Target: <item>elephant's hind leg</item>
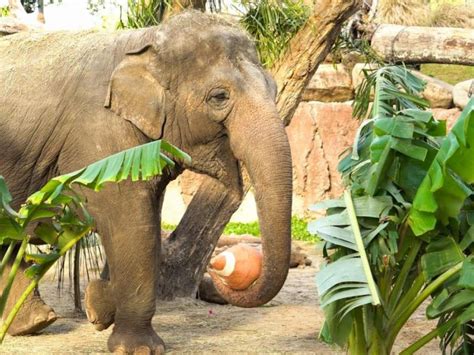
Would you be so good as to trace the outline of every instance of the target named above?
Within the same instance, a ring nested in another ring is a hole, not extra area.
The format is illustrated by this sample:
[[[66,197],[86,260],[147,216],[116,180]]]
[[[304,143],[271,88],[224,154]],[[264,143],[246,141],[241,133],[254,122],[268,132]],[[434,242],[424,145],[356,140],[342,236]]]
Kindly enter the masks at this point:
[[[96,329],[100,331],[107,329],[111,325],[113,324],[115,315],[115,306],[112,300],[109,288],[110,288],[110,282],[105,280],[92,280],[87,287],[85,295],[85,304],[87,317],[89,322],[93,323]]]
[[[57,315],[51,307],[44,303],[36,289],[26,300],[20,309],[15,319],[12,323],[8,331],[9,334],[15,336],[33,334],[42,330],[51,324],[57,319]],[[19,269],[8,298],[4,314],[5,318],[14,306],[16,302],[29,284],[30,280],[23,273],[28,266],[26,263],[22,263]],[[3,289],[9,273],[9,267],[4,272],[1,284],[1,289]]]

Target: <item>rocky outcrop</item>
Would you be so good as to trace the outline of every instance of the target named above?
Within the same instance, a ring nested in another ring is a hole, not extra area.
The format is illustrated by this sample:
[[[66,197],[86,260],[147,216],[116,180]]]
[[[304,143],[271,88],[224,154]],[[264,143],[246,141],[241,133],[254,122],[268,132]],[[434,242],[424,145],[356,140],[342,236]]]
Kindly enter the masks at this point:
[[[314,75],[303,93],[303,101],[310,101],[335,102],[341,102],[351,100],[353,96],[352,80],[350,75],[346,68],[343,64],[321,64]]]

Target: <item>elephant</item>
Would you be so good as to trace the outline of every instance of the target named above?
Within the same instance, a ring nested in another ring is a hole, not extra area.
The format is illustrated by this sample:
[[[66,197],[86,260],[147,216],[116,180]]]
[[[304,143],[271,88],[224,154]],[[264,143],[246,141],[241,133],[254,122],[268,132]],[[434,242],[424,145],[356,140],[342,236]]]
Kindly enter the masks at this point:
[[[263,265],[260,277],[247,290],[235,291],[215,277],[215,287],[228,303],[242,307],[254,307],[268,302],[279,292],[287,276],[290,255],[292,188],[292,164],[288,140],[277,110],[275,82],[260,64],[254,42],[236,26],[217,16],[188,10],[171,18],[157,27],[108,33],[98,31],[22,33],[0,38],[0,169],[14,197],[13,205],[17,207],[51,177],[73,171],[116,152],[154,140],[163,139],[188,153],[192,162],[176,161],[176,167],[149,181],[109,184],[100,192],[83,191],[104,247],[110,270],[110,280],[92,280],[88,287],[85,303],[89,320],[100,330],[115,324],[108,340],[108,350],[131,353],[141,351],[162,353],[165,344],[152,327],[151,320],[155,313],[157,274],[160,263],[160,215],[166,185],[186,168],[214,179],[226,194],[242,199],[243,187],[241,164],[247,169],[255,193],[263,244]],[[54,311],[41,300],[39,293],[35,292],[20,312],[12,330],[12,334],[26,334],[42,329],[56,319]],[[25,285],[21,276],[14,285],[13,296]]]

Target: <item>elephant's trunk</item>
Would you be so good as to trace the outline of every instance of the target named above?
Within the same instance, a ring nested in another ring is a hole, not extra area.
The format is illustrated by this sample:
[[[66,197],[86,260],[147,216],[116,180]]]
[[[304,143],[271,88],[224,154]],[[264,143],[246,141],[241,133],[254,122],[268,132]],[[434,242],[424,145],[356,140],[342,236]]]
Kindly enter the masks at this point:
[[[274,107],[263,116],[261,106],[253,110],[260,113],[259,117],[254,117],[246,120],[241,117],[237,120],[230,119],[226,124],[228,129],[231,147],[236,157],[243,162],[249,173],[254,188],[261,232],[263,253],[263,267],[261,275],[257,281],[245,290],[241,291],[234,290],[225,285],[217,276],[213,275],[214,283],[225,300],[234,305],[244,307],[254,307],[267,303],[279,292],[285,281],[288,273],[291,243],[292,170],[291,155],[288,140],[282,123]]]

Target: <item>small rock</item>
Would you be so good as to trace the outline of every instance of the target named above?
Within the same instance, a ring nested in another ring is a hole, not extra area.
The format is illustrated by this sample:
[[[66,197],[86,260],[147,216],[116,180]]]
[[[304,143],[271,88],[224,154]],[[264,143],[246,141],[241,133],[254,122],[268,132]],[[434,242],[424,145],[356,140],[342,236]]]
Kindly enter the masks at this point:
[[[474,79],[470,79],[459,83],[454,86],[453,93],[453,100],[455,105],[461,109],[463,109],[466,107],[469,100],[472,95],[474,95]]]

